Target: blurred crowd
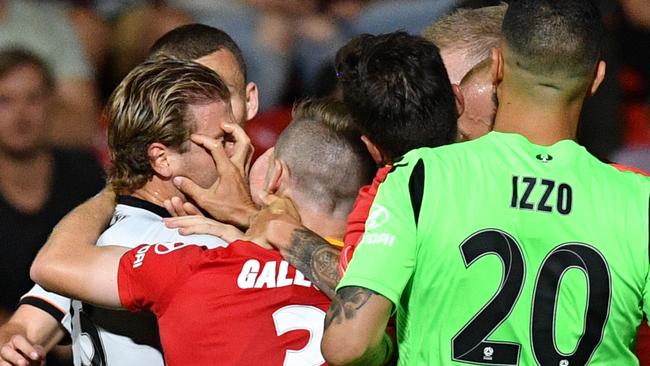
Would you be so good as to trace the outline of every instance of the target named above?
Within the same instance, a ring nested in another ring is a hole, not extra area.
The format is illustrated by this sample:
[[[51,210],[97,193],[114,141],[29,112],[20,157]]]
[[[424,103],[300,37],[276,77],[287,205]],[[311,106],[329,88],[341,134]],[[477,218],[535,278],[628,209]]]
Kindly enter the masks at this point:
[[[149,48],[161,35],[180,25],[193,22],[202,23],[222,29],[232,36],[242,49],[247,63],[249,80],[256,82],[260,91],[260,109],[269,116],[287,119],[284,114],[272,114],[275,109],[292,104],[297,97],[329,95],[335,91],[336,81],[331,63],[335,51],[354,35],[361,33],[381,33],[400,29],[419,34],[428,24],[458,7],[493,5],[499,1],[479,0],[405,0],[401,1],[361,0],[176,0],[160,1],[132,0],[58,0],[25,1],[1,0],[0,5],[0,46],[18,46],[42,56],[50,66],[56,80],[57,107],[52,109],[50,136],[57,146],[102,147],[100,112],[102,104],[123,76],[146,57]],[[648,144],[649,49],[650,5],[644,0],[602,0],[602,9],[610,31],[606,58],[609,64],[608,82],[600,97],[594,100],[588,108],[581,133],[582,142],[596,155],[602,158],[633,159],[634,152]]]
[[[183,24],[202,23],[223,29],[240,45],[247,65],[247,79],[256,83],[259,90],[260,114],[246,126],[259,153],[273,145],[276,137],[289,120],[292,102],[303,97],[337,96],[333,57],[337,50],[353,36],[362,33],[381,33],[402,29],[419,35],[433,21],[459,7],[494,5],[500,1],[458,0],[172,0],[165,1],[127,0],[0,0],[0,179],[0,245],[5,253],[0,260],[0,323],[13,311],[21,295],[31,287],[28,275],[29,264],[53,226],[66,212],[103,187],[101,164],[107,164],[105,135],[101,115],[102,107],[113,89],[130,70],[145,59],[151,46],[163,34]],[[646,0],[602,0],[602,9],[609,32],[604,57],[608,63],[607,79],[596,97],[588,101],[579,133],[580,142],[601,159],[619,162],[650,171],[650,3]],[[30,67],[16,68],[11,59],[24,59],[32,54],[34,61]]]

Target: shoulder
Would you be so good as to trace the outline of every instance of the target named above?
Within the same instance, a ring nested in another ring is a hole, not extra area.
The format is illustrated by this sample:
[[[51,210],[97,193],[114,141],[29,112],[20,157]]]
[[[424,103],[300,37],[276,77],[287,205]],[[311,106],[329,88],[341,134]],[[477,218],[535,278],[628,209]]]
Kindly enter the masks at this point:
[[[97,245],[118,245],[132,248],[143,243],[182,243],[203,246],[210,248],[227,246],[227,242],[215,236],[207,235],[194,235],[184,236],[178,233],[178,229],[171,229],[166,227],[163,222],[161,217],[147,210],[126,205],[118,204],[114,213],[110,227],[104,231],[98,240]]]

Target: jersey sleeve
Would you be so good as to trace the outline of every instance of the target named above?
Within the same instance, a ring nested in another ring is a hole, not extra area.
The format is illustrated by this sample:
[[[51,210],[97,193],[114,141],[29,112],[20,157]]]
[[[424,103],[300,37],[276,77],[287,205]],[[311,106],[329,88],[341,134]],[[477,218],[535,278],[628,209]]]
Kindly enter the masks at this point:
[[[60,323],[69,334],[71,333],[71,321],[70,308],[71,300],[67,298],[51,292],[47,291],[38,285],[35,285],[32,289],[22,296],[18,305],[28,305],[33,306],[47,313]]]
[[[365,232],[355,251],[351,262],[337,289],[350,286],[363,287],[374,291],[384,296],[397,305],[404,289],[412,275],[415,263],[416,245],[416,215],[412,199],[411,184],[414,167],[422,164],[419,158],[415,164],[407,162],[396,165],[379,188],[365,224]]]
[[[141,245],[129,251],[123,255],[120,261],[118,273],[118,289],[121,303],[124,308],[131,311],[150,310],[158,315],[162,314],[172,299],[177,289],[191,276],[196,265],[202,258],[204,249],[200,246],[178,243],[168,244]]]

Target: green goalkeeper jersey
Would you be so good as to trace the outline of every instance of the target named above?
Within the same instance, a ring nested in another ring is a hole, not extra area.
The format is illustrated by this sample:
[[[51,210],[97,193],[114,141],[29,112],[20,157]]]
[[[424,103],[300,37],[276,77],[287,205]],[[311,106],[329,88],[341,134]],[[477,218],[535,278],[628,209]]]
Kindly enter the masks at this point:
[[[623,173],[597,160],[573,141],[561,141],[551,146],[534,145],[521,135],[493,132],[477,140],[433,149],[413,150],[396,164],[379,190],[370,212],[362,240],[339,287],[356,286],[371,289],[394,303],[397,319],[400,365],[552,365],[556,366],[593,365],[638,365],[633,349],[637,330],[643,316],[650,311],[649,258],[650,179],[634,173]]]

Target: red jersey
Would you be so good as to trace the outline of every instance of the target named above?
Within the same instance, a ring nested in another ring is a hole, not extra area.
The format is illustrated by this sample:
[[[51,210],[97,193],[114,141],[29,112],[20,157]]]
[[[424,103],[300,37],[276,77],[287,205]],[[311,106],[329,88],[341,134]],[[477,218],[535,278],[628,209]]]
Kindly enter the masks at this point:
[[[386,178],[388,174],[392,169],[392,166],[388,165],[379,169],[371,184],[360,188],[359,194],[347,219],[347,229],[344,238],[344,243],[339,260],[339,273],[342,277],[352,258],[354,250],[360,241],[365,229],[365,222],[368,217],[370,209],[377,193],[379,186]]]
[[[251,242],[237,241],[224,248],[208,249],[199,246],[178,244],[172,245],[157,244],[140,246],[128,252],[121,258],[118,274],[119,295],[123,306],[130,311],[150,310],[157,316],[161,340],[167,365],[318,365],[325,364],[320,349],[325,313],[331,301],[298,271],[284,260],[277,251],[265,249]]]

